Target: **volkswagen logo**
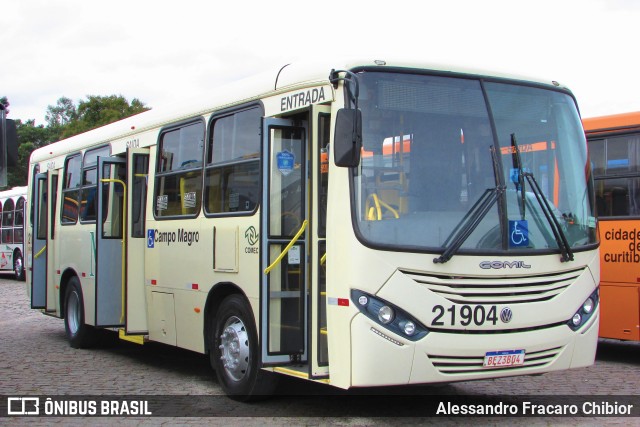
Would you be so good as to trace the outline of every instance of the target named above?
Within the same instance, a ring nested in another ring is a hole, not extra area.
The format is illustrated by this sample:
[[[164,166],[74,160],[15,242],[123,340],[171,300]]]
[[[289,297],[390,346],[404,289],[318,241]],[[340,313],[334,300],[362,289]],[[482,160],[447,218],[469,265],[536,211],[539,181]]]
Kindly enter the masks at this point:
[[[508,307],[506,307],[501,310],[500,315],[500,319],[501,319],[503,323],[508,323],[511,321],[513,314],[512,310]]]

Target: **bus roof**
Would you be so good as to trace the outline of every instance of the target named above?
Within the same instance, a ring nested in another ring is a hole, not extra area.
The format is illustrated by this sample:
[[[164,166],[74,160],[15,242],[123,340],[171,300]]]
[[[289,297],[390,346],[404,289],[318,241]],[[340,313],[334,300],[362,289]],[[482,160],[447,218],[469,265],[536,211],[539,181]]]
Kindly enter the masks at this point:
[[[585,131],[588,136],[594,136],[602,134],[617,133],[628,131],[640,130],[640,112],[631,112],[619,114],[586,118],[582,120]]]
[[[0,199],[4,199],[12,197],[21,196],[26,196],[28,190],[28,186],[23,186],[19,187],[14,187],[10,189],[2,191],[0,191]]]
[[[277,67],[255,76],[236,81],[228,85],[205,88],[200,93],[196,102],[191,102],[178,99],[174,105],[154,107],[150,110],[101,127],[40,148],[31,153],[30,163],[38,162],[80,151],[92,146],[102,145],[112,141],[195,117],[209,114],[216,111],[292,90],[322,84],[328,84],[329,73],[334,69],[352,69],[362,67],[380,67],[429,70],[437,72],[476,75],[504,79],[532,82],[550,87],[568,89],[554,81],[514,75],[509,73],[467,68],[455,65],[431,64],[423,64],[400,61],[366,61],[304,62]]]

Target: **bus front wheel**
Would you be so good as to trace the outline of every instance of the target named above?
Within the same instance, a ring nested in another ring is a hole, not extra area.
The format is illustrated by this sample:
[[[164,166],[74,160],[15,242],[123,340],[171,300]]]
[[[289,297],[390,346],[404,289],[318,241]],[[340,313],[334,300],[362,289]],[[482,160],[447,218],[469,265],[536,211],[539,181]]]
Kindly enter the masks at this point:
[[[246,401],[264,398],[272,394],[276,384],[276,379],[274,374],[259,369],[259,348],[256,328],[252,313],[248,305],[241,295],[229,295],[220,305],[213,330],[212,345],[210,353],[210,360],[220,384],[226,394],[235,400]]]
[[[95,343],[96,337],[96,332],[95,328],[89,325],[85,324],[84,306],[80,283],[76,276],[70,279],[67,287],[65,297],[65,327],[66,335],[71,347],[76,348],[86,348],[90,347]]]

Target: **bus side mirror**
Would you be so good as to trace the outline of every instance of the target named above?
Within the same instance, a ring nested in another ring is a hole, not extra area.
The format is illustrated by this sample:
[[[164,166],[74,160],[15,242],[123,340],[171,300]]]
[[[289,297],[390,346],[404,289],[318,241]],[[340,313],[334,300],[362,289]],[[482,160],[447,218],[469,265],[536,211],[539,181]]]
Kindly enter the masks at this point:
[[[352,109],[339,109],[337,115],[334,136],[334,144],[333,149],[335,162],[338,167],[354,167],[359,165],[362,145],[362,120],[360,110]]]
[[[17,148],[18,142],[16,125],[14,121],[6,118],[6,114],[4,106],[0,110],[0,187],[7,187],[7,171],[8,167],[15,167],[17,164]]]
[[[14,120],[6,119],[6,136],[7,164],[8,167],[14,167],[18,165],[18,143],[17,128]]]

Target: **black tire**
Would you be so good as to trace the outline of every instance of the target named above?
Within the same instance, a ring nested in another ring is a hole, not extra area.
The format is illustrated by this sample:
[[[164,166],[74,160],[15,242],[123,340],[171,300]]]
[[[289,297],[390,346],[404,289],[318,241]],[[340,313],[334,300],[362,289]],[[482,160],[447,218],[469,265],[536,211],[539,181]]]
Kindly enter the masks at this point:
[[[25,281],[25,274],[23,258],[21,253],[18,249],[14,254],[13,261],[13,266],[14,276],[15,280],[21,281]]]
[[[260,348],[252,312],[248,304],[241,295],[231,295],[224,299],[219,308],[212,331],[213,335],[210,340],[212,344],[210,351],[210,362],[215,371],[219,382],[225,393],[234,400],[245,401],[264,399],[272,394],[277,384],[277,378],[275,374],[261,370],[259,366],[259,360]]]
[[[78,277],[72,277],[67,286],[65,297],[65,314],[64,318],[66,335],[70,345],[73,348],[88,348],[93,346],[97,339],[97,330],[92,326],[85,324],[85,318],[83,298]]]

